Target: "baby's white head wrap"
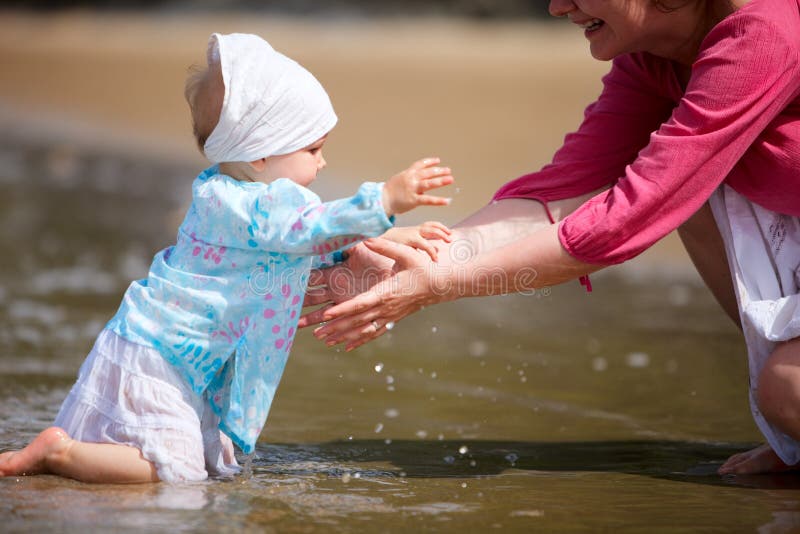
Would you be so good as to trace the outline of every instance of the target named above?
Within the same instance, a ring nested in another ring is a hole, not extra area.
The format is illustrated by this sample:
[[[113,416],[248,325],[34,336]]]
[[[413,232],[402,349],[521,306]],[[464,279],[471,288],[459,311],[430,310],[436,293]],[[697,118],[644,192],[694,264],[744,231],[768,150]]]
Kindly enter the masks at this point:
[[[266,41],[256,35],[246,34],[223,35],[215,33],[209,38],[208,63],[219,62],[225,88],[224,99],[218,124],[205,142],[204,149],[207,158],[214,163],[226,162],[253,161],[266,157],[290,153],[312,144],[330,131],[338,121],[327,93],[313,75],[299,64],[273,49]]]

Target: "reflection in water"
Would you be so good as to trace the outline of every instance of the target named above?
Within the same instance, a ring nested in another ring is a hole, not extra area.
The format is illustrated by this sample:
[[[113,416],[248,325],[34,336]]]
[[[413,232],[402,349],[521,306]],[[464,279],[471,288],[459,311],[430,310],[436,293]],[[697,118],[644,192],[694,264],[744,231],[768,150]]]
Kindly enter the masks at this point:
[[[723,318],[706,292],[684,281],[647,280],[645,284],[617,279],[613,274],[597,278],[591,297],[572,286],[556,287],[551,296],[505,297],[441,306],[405,320],[382,339],[351,354],[325,349],[301,331],[265,433],[252,460],[252,475],[188,485],[90,486],[49,476],[0,478],[0,513],[7,531],[43,531],[57,524],[70,531],[103,527],[112,530],[217,531],[234,530],[367,531],[531,529],[579,531],[676,529],[785,531],[797,528],[800,499],[797,476],[719,477],[714,472],[724,459],[759,440],[747,411],[745,363],[738,333]],[[51,422],[95,336],[115,310],[129,281],[145,275],[152,254],[172,241],[195,171],[98,154],[79,153],[69,146],[45,146],[9,140],[0,146],[0,234],[8,260],[0,262],[0,451],[20,447]]]

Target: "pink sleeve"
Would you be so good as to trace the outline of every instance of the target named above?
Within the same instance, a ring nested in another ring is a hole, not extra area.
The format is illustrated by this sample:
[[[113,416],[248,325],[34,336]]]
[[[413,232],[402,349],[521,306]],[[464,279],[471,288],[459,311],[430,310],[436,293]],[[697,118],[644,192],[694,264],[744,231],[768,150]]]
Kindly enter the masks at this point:
[[[506,184],[497,191],[493,200],[508,198],[527,198],[546,201],[575,197],[598,189],[612,183],[624,174],[625,166],[635,158],[638,151],[647,145],[649,134],[668,118],[675,101],[665,96],[665,77],[654,73],[653,58],[640,54],[622,56],[614,60],[611,70],[603,79],[604,88],[598,100],[585,110],[583,121],[577,131],[566,136],[563,146],[557,151],[552,162],[539,171],[525,175]]]
[[[710,32],[693,67],[691,80],[684,96],[668,120],[651,137],[650,142],[626,170],[614,187],[592,199],[563,220],[559,232],[561,241],[566,250],[577,259],[594,264],[611,264],[620,263],[637,255],[688,219],[711,195],[758,136],[798,94],[800,83],[798,53],[789,30],[755,16],[739,17],[732,16]]]

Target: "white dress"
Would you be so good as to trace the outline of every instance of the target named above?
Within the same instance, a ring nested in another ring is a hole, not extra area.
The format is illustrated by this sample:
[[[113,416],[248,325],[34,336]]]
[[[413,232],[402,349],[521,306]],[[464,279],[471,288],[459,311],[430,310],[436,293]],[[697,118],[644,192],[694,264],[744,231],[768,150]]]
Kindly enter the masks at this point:
[[[725,244],[739,307],[742,327],[748,350],[751,410],[757,425],[773,449],[787,465],[800,463],[800,444],[769,423],[760,412],[757,403],[758,378],[765,363],[780,342],[800,337],[800,218],[773,212],[751,202],[724,184],[711,197],[710,204]]]
[[[214,415],[207,400],[195,394],[178,372],[156,350],[130,342],[105,329],[98,337],[93,348],[80,369],[78,379],[65,400],[55,421],[55,425],[64,429],[72,438],[85,442],[123,444],[140,449],[144,458],[154,464],[161,481],[173,483],[204,480],[209,476],[230,476],[239,471],[231,440],[218,430],[219,418]]]

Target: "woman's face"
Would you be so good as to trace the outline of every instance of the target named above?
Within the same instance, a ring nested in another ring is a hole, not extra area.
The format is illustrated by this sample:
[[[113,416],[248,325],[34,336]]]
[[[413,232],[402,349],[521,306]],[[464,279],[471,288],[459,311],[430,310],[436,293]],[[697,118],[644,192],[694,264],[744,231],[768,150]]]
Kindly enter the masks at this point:
[[[621,54],[644,51],[672,59],[681,60],[694,43],[690,42],[699,22],[697,11],[690,6],[668,13],[658,9],[652,0],[550,0],[549,10],[552,15],[559,17],[566,16],[574,23],[583,28],[585,36],[589,41],[591,54],[597,59],[609,60]]]

